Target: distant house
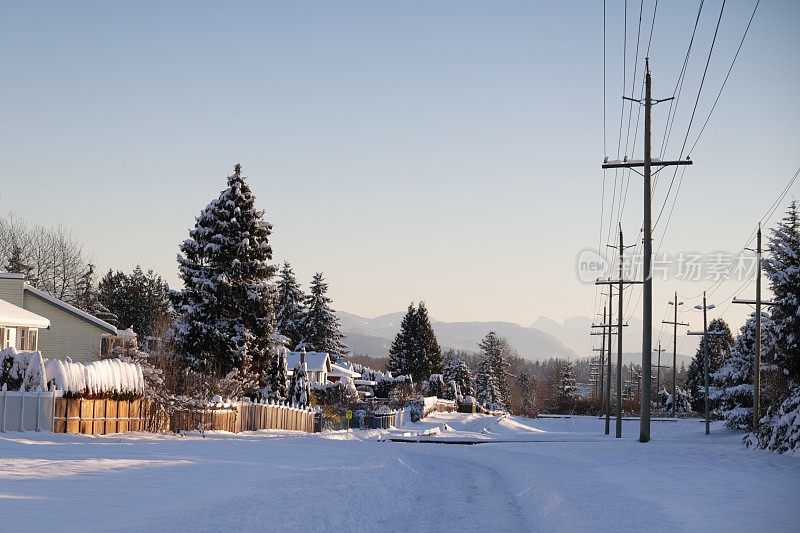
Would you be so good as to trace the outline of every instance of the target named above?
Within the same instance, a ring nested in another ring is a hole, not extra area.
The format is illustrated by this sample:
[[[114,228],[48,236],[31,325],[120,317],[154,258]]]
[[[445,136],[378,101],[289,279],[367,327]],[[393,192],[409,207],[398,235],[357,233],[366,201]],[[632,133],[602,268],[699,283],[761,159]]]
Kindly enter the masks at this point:
[[[332,368],[327,377],[328,381],[333,382],[338,382],[344,378],[348,378],[353,380],[357,380],[362,377],[360,373],[354,371],[348,367],[349,365],[332,364]]]
[[[28,284],[22,274],[10,273],[0,273],[0,297],[11,318],[21,318],[20,310],[28,311],[30,321],[39,320],[32,325],[16,325],[8,324],[4,331],[3,343],[14,329],[15,345],[18,349],[39,349],[47,358],[63,358],[68,356],[75,361],[85,361],[98,359],[102,351],[109,348],[118,335],[117,329],[112,325]],[[26,332],[27,341],[22,340],[22,332]]]
[[[308,371],[309,381],[312,384],[325,384],[328,380],[328,375],[332,369],[332,364],[329,354],[325,352],[289,352],[287,355],[287,367],[290,375],[293,375],[293,370],[299,366],[302,358],[304,356]]]

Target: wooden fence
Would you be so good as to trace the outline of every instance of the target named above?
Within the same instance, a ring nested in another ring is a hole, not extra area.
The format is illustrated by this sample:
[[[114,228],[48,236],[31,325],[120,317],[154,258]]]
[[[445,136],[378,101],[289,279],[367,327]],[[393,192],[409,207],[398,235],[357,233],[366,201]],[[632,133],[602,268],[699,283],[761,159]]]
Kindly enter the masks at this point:
[[[93,399],[78,399],[56,398],[53,421],[53,432],[58,433],[75,433],[99,435],[132,431],[144,431],[150,429],[147,423],[151,408],[151,404],[143,399],[125,400]]]
[[[314,432],[314,411],[307,409],[271,403],[235,403],[229,407],[189,410],[182,410],[174,412],[171,419],[171,431],[213,430],[229,431],[235,433],[268,429],[310,432]]]
[[[86,399],[75,399],[55,398],[52,431],[59,433],[77,433],[98,435],[131,431],[177,432],[194,430],[239,432],[263,429],[275,429],[314,432],[314,412],[307,409],[269,403],[233,403],[220,408],[181,409],[173,411],[169,417],[157,412],[153,404],[144,399],[126,400]]]

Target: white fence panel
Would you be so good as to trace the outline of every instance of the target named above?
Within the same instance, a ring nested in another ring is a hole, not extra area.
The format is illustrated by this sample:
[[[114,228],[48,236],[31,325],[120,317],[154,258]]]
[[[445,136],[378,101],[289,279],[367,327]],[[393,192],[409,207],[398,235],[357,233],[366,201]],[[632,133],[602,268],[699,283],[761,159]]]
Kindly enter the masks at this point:
[[[55,398],[63,395],[63,391],[36,392],[0,391],[0,432],[15,431],[53,431]]]

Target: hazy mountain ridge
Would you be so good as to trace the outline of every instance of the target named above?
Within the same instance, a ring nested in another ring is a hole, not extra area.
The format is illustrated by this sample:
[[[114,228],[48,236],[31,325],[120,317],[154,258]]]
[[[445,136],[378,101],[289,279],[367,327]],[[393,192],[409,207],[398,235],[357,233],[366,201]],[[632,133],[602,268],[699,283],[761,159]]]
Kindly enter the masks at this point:
[[[440,344],[444,348],[450,348],[477,351],[477,344],[489,331],[493,331],[506,338],[522,357],[533,360],[554,357],[576,358],[576,351],[566,346],[556,337],[539,329],[502,321],[446,322],[430,319]],[[398,331],[405,312],[390,313],[370,319],[349,313],[338,311],[343,333],[346,335],[345,342],[354,352],[378,356],[388,356],[392,340]]]

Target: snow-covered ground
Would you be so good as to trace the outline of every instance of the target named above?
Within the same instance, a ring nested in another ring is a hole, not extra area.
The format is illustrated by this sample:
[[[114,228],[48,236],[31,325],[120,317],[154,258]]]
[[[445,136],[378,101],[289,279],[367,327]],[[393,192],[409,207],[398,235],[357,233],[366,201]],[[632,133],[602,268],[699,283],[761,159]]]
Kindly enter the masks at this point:
[[[0,523],[5,531],[77,530],[214,531],[224,530],[473,531],[797,531],[799,527],[800,458],[747,450],[740,443],[741,436],[715,425],[711,436],[705,438],[701,421],[654,422],[652,443],[637,444],[638,421],[626,421],[621,441],[603,436],[601,420],[588,417],[536,420],[442,413],[400,430],[307,435],[266,432],[183,437],[136,434],[96,437],[34,433],[0,433]],[[386,437],[430,432],[439,427],[439,440],[489,440],[479,446],[389,442]]]

